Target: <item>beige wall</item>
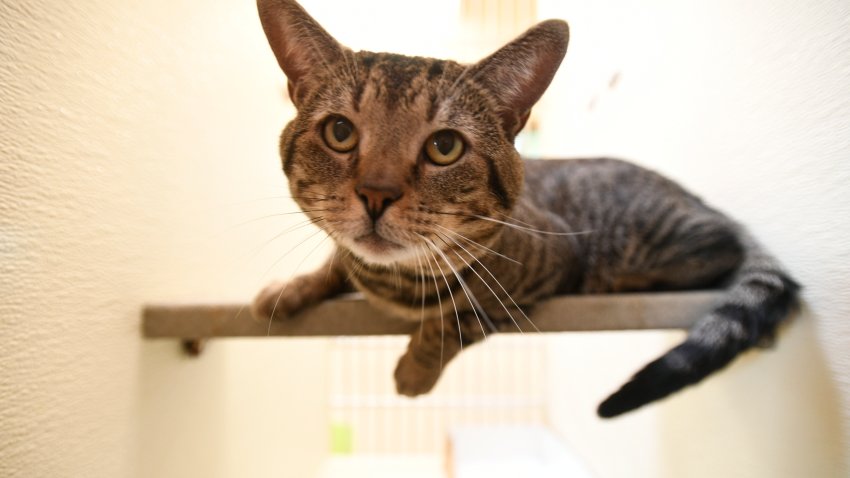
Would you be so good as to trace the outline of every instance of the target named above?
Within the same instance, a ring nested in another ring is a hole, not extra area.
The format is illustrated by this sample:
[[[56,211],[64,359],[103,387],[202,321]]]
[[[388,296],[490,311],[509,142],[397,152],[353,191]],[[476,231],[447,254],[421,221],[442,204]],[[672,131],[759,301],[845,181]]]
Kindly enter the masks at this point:
[[[667,1],[578,3],[542,0],[540,15],[568,18],[572,26],[570,51],[541,112],[544,125],[557,125],[542,132],[543,149],[554,155],[611,155],[629,158],[670,175],[749,226],[804,285],[805,313],[783,335],[775,350],[747,356],[716,377],[659,405],[609,423],[588,417],[586,413],[641,365],[680,338],[653,333],[631,338],[624,335],[561,338],[553,351],[553,419],[563,435],[585,453],[602,476],[693,477],[847,477],[850,448],[850,298],[850,138],[850,5],[845,1],[800,2],[783,0],[698,2]]]
[[[275,476],[311,477],[326,443],[323,423],[322,382],[321,342],[215,342],[199,361],[181,357],[174,342],[144,343],[139,334],[140,307],[146,302],[247,300],[268,278],[296,265],[286,261],[264,277],[269,265],[286,250],[278,241],[254,255],[255,249],[296,218],[269,218],[238,226],[240,222],[295,208],[281,199],[243,201],[285,194],[276,156],[277,135],[289,113],[284,107],[282,78],[267,48],[252,2],[89,1],[85,2],[3,2],[0,6],[0,184],[0,316],[2,335],[0,354],[0,476],[103,477],[135,476],[154,477]],[[309,235],[304,228],[282,244]],[[323,254],[319,250],[302,266],[306,268]]]
[[[283,101],[283,82],[262,36],[252,2],[150,0],[142,2],[85,1],[0,3],[0,380],[0,476],[175,477],[312,476],[326,445],[322,341],[239,341],[213,344],[199,361],[180,356],[172,342],[142,342],[138,333],[139,310],[144,302],[246,300],[268,277],[289,275],[306,255],[302,270],[311,268],[327,247],[314,236],[269,272],[269,265],[312,232],[302,229],[256,250],[297,217],[276,217],[241,223],[295,207],[275,197],[284,194],[275,154],[277,133],[289,114]],[[629,156],[671,174],[748,223],[805,283],[809,311],[774,353],[749,358],[689,397],[616,424],[599,425],[587,416],[596,400],[641,361],[659,350],[664,338],[594,337],[584,344],[600,353],[636,348],[635,356],[616,359],[597,373],[577,372],[568,354],[558,357],[562,373],[552,380],[555,424],[596,462],[617,462],[599,446],[613,444],[627,459],[601,476],[656,476],[660,469],[675,477],[699,455],[733,456],[713,468],[717,473],[744,462],[752,473],[775,471],[766,460],[803,465],[808,470],[839,455],[837,407],[828,396],[834,384],[846,424],[850,413],[847,270],[848,218],[848,37],[844,2],[834,1],[809,9],[767,0],[744,7],[733,1],[692,6],[663,1],[623,10],[566,9],[557,1],[541,2],[541,15],[553,11],[573,22],[573,46],[542,114],[560,127],[542,142],[555,153],[613,153]],[[385,47],[412,49],[415,38],[426,38],[428,22],[418,22],[416,30],[391,24],[393,35],[414,32]],[[345,15],[323,7],[326,18],[371,19],[349,2]],[[360,47],[381,48],[387,39],[374,28]],[[614,92],[604,87],[615,68],[622,68],[622,80]],[[715,425],[701,440],[691,432]],[[827,380],[822,353],[834,379]]]

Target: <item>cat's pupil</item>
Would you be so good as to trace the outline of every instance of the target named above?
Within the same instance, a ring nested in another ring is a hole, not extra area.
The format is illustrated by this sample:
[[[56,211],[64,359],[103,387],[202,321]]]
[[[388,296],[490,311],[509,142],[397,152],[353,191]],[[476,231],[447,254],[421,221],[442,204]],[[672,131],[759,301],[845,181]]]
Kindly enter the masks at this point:
[[[455,137],[453,133],[448,131],[444,131],[436,134],[434,139],[436,148],[440,153],[444,155],[448,155],[453,149],[455,145]]]
[[[338,119],[334,124],[332,130],[335,139],[339,142],[343,142],[351,136],[352,132],[352,125],[343,119]]]

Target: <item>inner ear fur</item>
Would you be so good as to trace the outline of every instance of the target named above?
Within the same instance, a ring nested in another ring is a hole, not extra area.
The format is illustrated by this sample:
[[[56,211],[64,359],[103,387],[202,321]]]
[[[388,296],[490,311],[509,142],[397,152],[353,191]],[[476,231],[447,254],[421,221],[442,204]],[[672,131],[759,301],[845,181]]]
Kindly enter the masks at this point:
[[[512,138],[521,130],[528,118],[531,108],[540,98],[552,80],[565,55],[569,39],[569,28],[567,23],[561,20],[547,20],[536,25],[492,54],[471,67],[469,73],[475,81],[483,86],[496,99],[505,132]]]
[[[294,0],[258,0],[257,5],[262,26],[272,50],[280,66],[287,78],[290,96],[297,108],[300,99],[313,78],[321,71],[337,63],[344,61],[348,50],[340,44],[326,31]]]

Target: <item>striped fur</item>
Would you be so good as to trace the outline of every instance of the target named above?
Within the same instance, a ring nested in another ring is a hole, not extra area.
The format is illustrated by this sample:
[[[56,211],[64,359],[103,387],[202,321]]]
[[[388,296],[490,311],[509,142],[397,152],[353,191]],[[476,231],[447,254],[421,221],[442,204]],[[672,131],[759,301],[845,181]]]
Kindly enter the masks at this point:
[[[567,48],[567,26],[561,21],[544,21],[476,65],[385,53],[353,52],[335,42],[295,1],[260,0],[260,17],[275,55],[288,78],[290,94],[299,112],[281,133],[280,154],[293,196],[308,216],[335,240],[338,250],[322,269],[296,279],[295,285],[271,284],[254,302],[257,317],[284,318],[309,305],[349,290],[361,290],[372,303],[408,320],[422,321],[421,331],[414,335],[394,374],[399,393],[412,396],[428,392],[435,385],[445,364],[465,347],[501,330],[535,330],[528,314],[538,301],[556,294],[670,290],[725,286],[729,291],[727,299],[693,328],[686,341],[643,369],[598,408],[601,416],[614,416],[670,394],[725,366],[739,353],[770,338],[795,302],[797,285],[741,227],[671,181],[635,165],[612,159],[521,161],[512,144],[533,105],[547,87]],[[466,151],[458,161],[444,167],[428,161],[423,148],[430,135],[446,128],[462,136]],[[339,117],[347,118],[359,134],[357,146],[343,154],[328,147],[321,134],[326,120]],[[377,191],[395,191],[383,201],[380,214],[369,213],[359,188],[365,183]]]

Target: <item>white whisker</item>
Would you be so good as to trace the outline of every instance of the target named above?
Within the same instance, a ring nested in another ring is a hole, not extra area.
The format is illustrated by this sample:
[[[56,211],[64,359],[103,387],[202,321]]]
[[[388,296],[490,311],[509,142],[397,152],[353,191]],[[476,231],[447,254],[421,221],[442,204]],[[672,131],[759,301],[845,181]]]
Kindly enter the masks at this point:
[[[263,277],[264,277],[279,263],[292,252],[300,246],[323,231],[319,229],[297,244],[271,264],[268,269],[264,272]],[[327,236],[324,237],[327,238]]]
[[[297,214],[301,214],[309,212],[325,212],[330,210],[328,209],[310,209],[308,210],[302,210],[287,212],[270,214],[244,221],[231,226],[223,231],[224,232],[259,221],[271,218],[286,216]]]
[[[264,279],[275,266],[288,255],[300,246],[309,240],[314,237],[323,230],[319,229],[312,234],[308,236],[290,249],[280,257],[268,268],[265,271],[260,277]],[[247,306],[244,304],[240,306],[240,307],[234,317],[234,320],[238,320],[242,313]],[[275,307],[278,305],[276,300]],[[325,239],[328,237],[326,235]],[[324,241],[323,239],[320,243]]]
[[[269,336],[275,312],[281,298],[292,282],[294,277],[296,277],[298,271],[306,259],[316,251],[328,238],[328,236],[324,236],[307,254],[303,256],[300,262],[296,266],[292,274],[292,277],[281,290],[275,302],[275,304],[270,315],[267,331],[267,336]]]
[[[314,225],[325,220],[323,217],[314,219],[309,219],[299,222],[277,234],[270,239],[264,242],[250,252],[249,253],[244,260],[250,261],[266,247],[272,242],[286,234],[295,231],[312,224]]]
[[[519,331],[521,333],[525,333],[523,331],[516,321],[511,313],[497,294],[489,284],[475,269],[472,265],[468,262],[457,252],[453,251],[463,262],[481,281],[493,295],[503,308]],[[453,239],[447,236],[444,236],[458,246],[462,248],[465,252],[471,256],[473,260],[477,262],[486,269],[486,266],[473,256],[463,246]],[[499,281],[493,277],[494,280],[498,283]]]
[[[332,255],[330,261],[329,265],[326,272],[326,282],[329,281],[331,272],[333,270],[336,258],[339,252],[339,248],[335,247]]]
[[[538,333],[540,330],[527,315],[524,311],[515,301],[498,279],[486,266],[469,251],[459,243],[456,244],[462,249],[475,261],[483,267],[488,274],[496,283],[520,313]],[[514,323],[519,328],[515,320]],[[512,321],[513,317],[511,317]]]
[[[440,370],[442,370],[443,362],[445,332],[445,328],[443,310],[440,292],[435,273],[430,261],[427,255],[424,255],[426,262],[431,272],[432,279],[433,279],[438,300],[438,304],[440,312],[441,336],[440,366]],[[428,252],[423,246],[422,248],[423,252]],[[458,319],[459,334],[460,330],[459,318]],[[424,293],[423,295],[423,305],[424,303]],[[462,348],[462,341],[461,343],[461,350]]]
[[[518,230],[540,234],[559,236],[566,236],[585,235],[594,232],[590,230],[587,231],[567,232],[545,231],[533,228],[522,226],[493,218],[479,215],[471,215],[471,217],[504,225]]]
[[[233,202],[216,204],[219,207],[229,207],[242,206],[267,201],[289,199],[297,199],[311,201],[317,201],[317,202],[330,200],[326,197],[319,197],[297,196],[279,195],[281,196],[269,196],[242,200]]]
[[[495,327],[492,323],[484,310],[460,275],[451,263],[446,255],[431,241],[423,236],[423,238],[432,248],[436,252],[442,257],[444,261],[456,278],[461,286],[462,290],[472,306],[473,312],[478,322],[484,336],[486,339],[486,332],[478,312],[480,311],[488,325],[495,332]]]
[[[502,258],[521,266],[524,265],[520,262],[483,245],[463,235],[445,227],[438,224],[434,224],[438,227],[442,229],[447,232],[451,233],[467,241],[473,245],[486,251],[492,254]]]
[[[505,218],[505,220],[510,221],[524,225],[529,227],[534,228],[534,225],[516,218],[510,215],[500,211],[494,211],[498,214]]]
[[[447,287],[450,297],[455,313],[457,322],[460,348],[462,351],[463,347],[462,336],[462,331],[460,321],[459,314],[456,303],[454,299],[453,294],[451,287],[436,258],[432,252],[425,248],[425,249],[430,255],[441,274]],[[423,240],[427,241],[427,238],[418,234],[417,235]],[[430,268],[430,261],[429,266]],[[433,275],[433,268],[432,273]]]
[[[416,254],[417,265],[416,268],[415,282],[413,290],[413,299],[411,302],[411,308],[417,291],[421,294],[421,307],[419,333],[419,342],[421,343],[424,325],[425,305],[425,279],[420,256],[417,249]],[[420,284],[420,276],[421,278],[421,287]]]

